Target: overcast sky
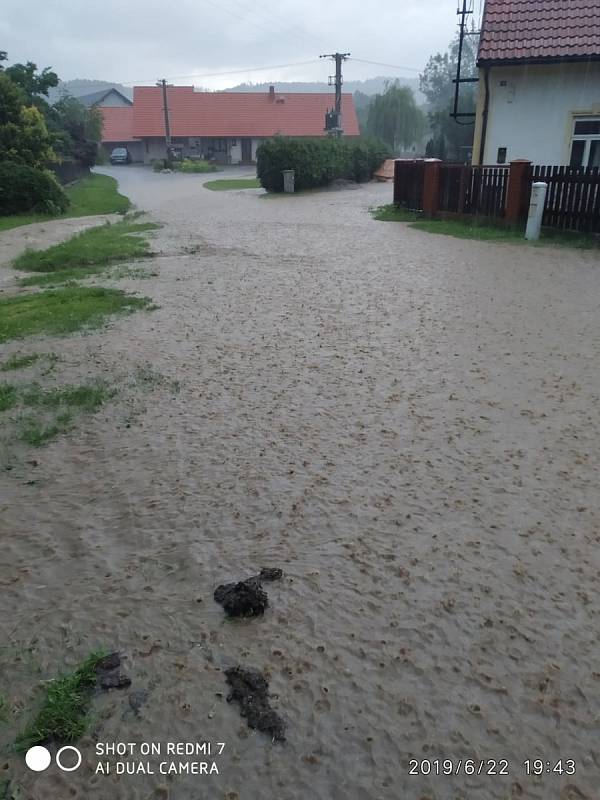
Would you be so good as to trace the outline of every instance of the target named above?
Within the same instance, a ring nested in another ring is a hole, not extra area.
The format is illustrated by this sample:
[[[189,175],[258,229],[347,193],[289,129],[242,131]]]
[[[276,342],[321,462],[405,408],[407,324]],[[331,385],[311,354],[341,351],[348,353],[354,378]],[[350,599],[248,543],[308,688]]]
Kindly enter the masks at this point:
[[[383,74],[414,78],[432,53],[445,49],[457,30],[456,0],[291,0],[177,0],[171,3],[161,0],[2,0],[0,15],[0,50],[7,50],[10,63],[32,60],[40,67],[52,66],[61,79],[90,78],[133,84],[150,83],[163,76],[178,84],[193,84],[217,90],[242,82],[325,80],[332,71],[331,65],[317,59],[319,54],[341,50],[365,60],[412,68],[403,70],[348,61],[343,72],[347,79],[361,79]],[[478,12],[481,0],[471,0]],[[220,71],[233,74],[207,77]],[[270,67],[260,72],[250,68]]]

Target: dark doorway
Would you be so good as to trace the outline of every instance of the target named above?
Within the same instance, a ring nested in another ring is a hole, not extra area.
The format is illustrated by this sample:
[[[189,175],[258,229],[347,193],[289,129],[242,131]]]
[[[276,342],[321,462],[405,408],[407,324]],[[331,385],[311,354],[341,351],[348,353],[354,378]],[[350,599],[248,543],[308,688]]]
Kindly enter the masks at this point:
[[[241,159],[243,163],[250,163],[252,160],[252,140],[248,138],[242,138],[241,141]]]

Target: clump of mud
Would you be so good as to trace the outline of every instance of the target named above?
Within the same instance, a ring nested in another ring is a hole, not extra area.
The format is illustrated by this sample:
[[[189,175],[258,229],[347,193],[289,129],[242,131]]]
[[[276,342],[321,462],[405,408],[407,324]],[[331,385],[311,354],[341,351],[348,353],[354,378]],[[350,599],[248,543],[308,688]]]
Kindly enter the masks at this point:
[[[277,568],[262,568],[259,574],[242,581],[219,585],[214,592],[214,600],[222,606],[229,617],[252,617],[262,615],[268,605],[268,597],[262,586],[262,582],[268,582],[281,579],[283,575],[282,570]]]
[[[243,581],[218,586],[214,593],[214,600],[222,605],[229,617],[252,617],[262,615],[268,605],[268,595],[262,590],[261,583],[254,577]]]
[[[97,677],[97,687],[104,690],[128,688],[131,684],[131,679],[120,672],[121,661],[121,657],[118,652],[114,652],[98,660],[95,666],[95,670]]]
[[[276,580],[280,580],[283,576],[283,571],[278,568],[267,567],[263,567],[257,577],[261,581],[267,582],[271,582]]]
[[[246,718],[249,727],[269,735],[275,741],[285,741],[285,722],[270,706],[268,696],[268,682],[262,673],[255,670],[234,667],[225,671],[226,679],[231,689],[226,702],[237,702],[240,706],[240,712],[242,717]]]

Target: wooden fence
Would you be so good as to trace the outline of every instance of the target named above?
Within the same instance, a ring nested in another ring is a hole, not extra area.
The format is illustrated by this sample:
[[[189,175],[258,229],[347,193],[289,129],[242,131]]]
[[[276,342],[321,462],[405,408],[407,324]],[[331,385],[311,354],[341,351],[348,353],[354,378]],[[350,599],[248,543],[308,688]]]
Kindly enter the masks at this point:
[[[600,233],[600,171],[598,167],[591,168],[556,166],[533,166],[531,176],[532,182],[542,181],[548,185],[543,221],[543,225],[554,228],[591,233]]]
[[[505,167],[473,167],[465,165],[452,165],[440,164],[438,209],[440,213],[447,215],[456,214],[462,214],[483,215],[493,217],[503,217],[505,212],[509,168]]]
[[[67,184],[75,181],[79,179],[90,175],[90,170],[89,166],[82,166],[79,162],[71,161],[63,161],[63,162],[50,165],[50,169],[54,172],[57,178],[61,184]]]
[[[508,166],[477,166],[448,164],[435,160],[399,161],[395,163],[394,203],[411,210],[423,211],[427,216],[484,216],[511,224],[524,224],[527,218],[532,182],[545,181],[548,185],[543,224],[548,227],[591,233],[600,233],[600,168],[582,168],[543,166],[533,166],[528,161],[514,161]]]
[[[423,189],[424,183],[425,161],[421,160],[405,161],[398,160],[395,162],[394,183],[394,203],[412,211],[421,211],[423,207]]]

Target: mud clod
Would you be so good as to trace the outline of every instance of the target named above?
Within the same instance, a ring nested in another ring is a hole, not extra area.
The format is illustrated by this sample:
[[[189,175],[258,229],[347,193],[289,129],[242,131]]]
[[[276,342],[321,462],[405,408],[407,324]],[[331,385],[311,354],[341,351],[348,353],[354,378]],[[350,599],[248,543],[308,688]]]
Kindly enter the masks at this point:
[[[121,658],[119,652],[113,652],[98,660],[96,664],[95,669],[98,674],[110,671],[117,668],[121,665]]]
[[[262,583],[280,580],[284,574],[280,568],[263,567],[259,574],[242,581],[218,586],[213,594],[216,602],[222,605],[228,615],[232,617],[252,617],[262,615],[268,605],[268,597],[262,587]]]
[[[95,664],[95,670],[97,677],[97,687],[104,690],[128,688],[131,684],[131,679],[120,672],[119,669],[121,665],[121,657],[118,652],[113,652],[102,658]]]
[[[283,571],[278,568],[266,567],[262,567],[258,577],[260,581],[269,582],[279,580],[283,577]]]
[[[245,669],[241,667],[233,667],[225,671],[226,679],[231,691],[227,698],[227,702],[237,702],[240,707],[241,716],[245,718],[249,727],[269,735],[275,741],[285,741],[285,722],[269,705],[268,682],[262,673],[255,670]]]
[[[100,677],[99,682],[100,688],[104,690],[128,688],[131,684],[131,679],[120,673],[115,674],[111,674]]]
[[[214,598],[216,602],[222,605],[229,617],[252,617],[262,615],[268,605],[268,596],[262,589],[260,582],[255,576],[244,581],[222,585],[218,586],[214,593]]]

